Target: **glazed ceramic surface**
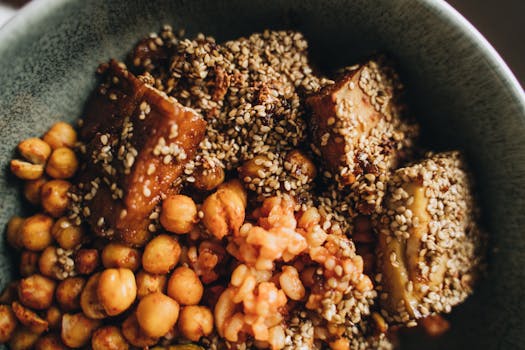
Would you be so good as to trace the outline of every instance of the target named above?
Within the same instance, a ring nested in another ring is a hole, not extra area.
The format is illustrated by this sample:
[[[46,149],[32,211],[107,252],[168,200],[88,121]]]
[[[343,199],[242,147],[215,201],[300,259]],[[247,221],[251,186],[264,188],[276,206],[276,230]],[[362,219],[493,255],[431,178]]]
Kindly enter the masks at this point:
[[[190,35],[200,32],[215,36],[219,41],[231,39],[265,29],[292,29],[302,31],[309,41],[312,62],[325,71],[352,63],[376,51],[387,52],[398,61],[409,92],[415,114],[423,126],[424,142],[436,149],[460,148],[465,151],[476,177],[485,226],[490,235],[489,271],[470,299],[451,313],[452,330],[443,338],[430,342],[425,338],[411,337],[403,341],[403,349],[510,349],[525,348],[525,237],[525,99],[523,91],[499,57],[476,31],[460,16],[443,2],[435,0],[331,0],[321,1],[299,0],[210,1],[196,0],[156,0],[152,1],[124,0],[41,0],[33,3],[0,31],[0,165],[2,169],[0,180],[0,226],[4,227],[10,216],[24,210],[18,187],[20,183],[8,172],[8,163],[19,140],[42,133],[55,121],[62,119],[72,121],[81,115],[83,105],[96,81],[94,71],[99,63],[113,57],[122,58],[141,36],[157,30],[166,23],[176,28],[185,28]],[[4,286],[18,269],[10,260],[11,253],[3,241],[0,247],[0,286]]]

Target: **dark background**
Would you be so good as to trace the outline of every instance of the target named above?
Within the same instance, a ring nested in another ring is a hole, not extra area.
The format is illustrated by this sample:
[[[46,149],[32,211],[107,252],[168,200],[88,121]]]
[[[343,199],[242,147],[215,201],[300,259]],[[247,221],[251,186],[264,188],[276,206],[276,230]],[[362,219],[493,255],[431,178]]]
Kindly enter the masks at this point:
[[[525,13],[525,0],[446,0],[475,26],[495,48],[509,66],[522,85],[525,86],[525,23],[524,19]]]

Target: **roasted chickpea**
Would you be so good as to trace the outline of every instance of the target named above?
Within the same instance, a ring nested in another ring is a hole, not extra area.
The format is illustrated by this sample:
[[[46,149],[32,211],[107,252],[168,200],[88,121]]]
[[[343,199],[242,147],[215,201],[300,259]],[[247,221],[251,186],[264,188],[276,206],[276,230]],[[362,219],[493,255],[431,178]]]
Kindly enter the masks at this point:
[[[256,178],[260,178],[266,170],[266,169],[272,165],[272,163],[267,157],[262,155],[258,155],[250,160],[244,162],[238,170],[239,174],[239,178],[245,182],[249,183],[252,180]]]
[[[242,184],[239,180],[235,179],[234,179],[220,185],[219,188],[220,190],[229,191],[236,195],[241,201],[244,207],[248,206],[247,205],[247,193]]]
[[[80,313],[75,314],[64,314],[62,318],[61,329],[61,339],[66,346],[74,348],[79,348],[88,344],[92,334],[100,325],[100,321],[91,319]]]
[[[54,281],[48,278],[38,274],[33,275],[20,280],[18,287],[18,296],[20,301],[23,305],[36,310],[46,310],[52,303],[56,285]]]
[[[141,329],[137,320],[136,313],[134,312],[122,323],[122,333],[126,340],[132,345],[141,348],[146,348],[153,345],[158,342],[158,338],[149,336]]]
[[[29,350],[33,348],[38,339],[40,335],[31,331],[25,327],[17,327],[9,342],[9,349],[14,350]]]
[[[155,274],[166,274],[176,266],[179,260],[181,252],[181,247],[176,239],[166,234],[162,234],[157,236],[146,245],[142,258],[142,264],[145,271]]]
[[[0,343],[4,343],[8,342],[14,333],[17,325],[17,320],[10,306],[6,305],[0,305]]]
[[[53,305],[54,306],[52,306],[46,310],[45,320],[47,321],[48,325],[51,330],[57,330],[59,329],[62,317],[62,313],[58,307]]]
[[[213,316],[211,311],[207,307],[194,305],[192,306],[187,306],[182,309],[178,322],[178,328],[184,337],[192,341],[198,341],[203,336],[209,335],[213,330]]]
[[[19,269],[20,273],[23,277],[26,277],[38,272],[38,263],[39,257],[38,253],[29,251],[25,251],[21,253],[20,261],[20,265]]]
[[[30,180],[25,182],[24,189],[24,196],[28,202],[29,202],[34,205],[39,205],[41,202],[41,190],[42,186],[48,181],[43,177],[42,177],[35,180]]]
[[[217,191],[211,195],[207,197],[203,204],[201,209],[203,214],[202,223],[216,238],[221,239],[231,232],[236,233],[243,223],[245,218],[246,194],[244,190],[237,180],[221,185]]]
[[[157,292],[148,295],[141,299],[137,307],[136,316],[141,329],[150,337],[159,337],[163,336],[170,331],[176,323],[179,315],[179,304],[171,298],[161,293]]]
[[[52,240],[51,232],[51,228],[53,224],[53,219],[46,215],[41,214],[37,214],[30,217],[25,220],[21,228],[22,242],[24,247],[29,250],[34,251],[39,251],[43,250],[51,244]]]
[[[166,275],[161,275],[151,274],[145,271],[141,271],[136,274],[137,293],[137,297],[140,299],[149,294],[156,292],[163,292],[166,286],[167,279]]]
[[[304,183],[313,181],[312,180],[316,177],[317,173],[316,167],[311,159],[301,151],[297,150],[293,150],[287,154],[285,160],[284,167],[291,175],[300,180],[304,179]]]
[[[195,179],[193,185],[197,190],[204,191],[210,191],[216,188],[223,183],[225,178],[225,174],[224,170],[221,166],[215,165],[208,168],[204,169],[200,167],[194,171],[193,175]]]
[[[176,269],[171,276],[168,282],[167,293],[168,295],[182,305],[194,305],[198,304],[202,297],[204,289],[200,280],[196,273],[190,268],[182,266]]]
[[[194,202],[190,197],[183,195],[173,195],[167,197],[162,204],[162,210],[160,216],[160,222],[165,229],[171,232],[179,234],[185,234],[190,232],[197,220],[197,208]]]
[[[129,349],[129,345],[123,336],[119,328],[112,326],[105,326],[95,331],[91,340],[92,350],[125,350]]]
[[[96,249],[81,249],[76,252],[75,257],[75,267],[76,271],[80,274],[92,274],[100,264],[99,254]]]
[[[57,248],[54,246],[49,246],[40,255],[38,264],[39,268],[41,274],[47,277],[56,278],[57,274],[57,269],[58,259]]]
[[[17,302],[12,302],[12,309],[15,315],[19,322],[33,332],[33,333],[40,334],[48,329],[48,322],[42,318],[34,312],[27,308],[26,308]]]
[[[73,249],[82,243],[84,239],[84,229],[80,226],[73,223],[66,217],[62,217],[56,221],[51,230],[52,237],[57,241],[61,248],[68,250]]]
[[[38,340],[35,346],[35,350],[66,350],[68,349],[62,342],[59,336],[55,334],[47,334]]]
[[[62,310],[68,312],[75,311],[80,309],[80,295],[86,283],[83,277],[70,277],[60,282],[57,287],[55,295],[57,302]]]
[[[102,319],[108,316],[98,296],[98,286],[101,274],[100,272],[91,276],[84,287],[82,291],[80,299],[80,303],[83,313],[88,317],[92,319]]]
[[[45,212],[52,216],[56,218],[64,214],[69,204],[68,192],[71,185],[68,181],[62,180],[52,180],[45,183],[41,188],[41,205]]]
[[[34,164],[44,164],[47,160],[51,153],[51,147],[47,143],[42,140],[38,138],[29,138],[19,143],[18,148],[20,153],[25,159]]]
[[[43,176],[44,170],[44,166],[41,164],[33,164],[29,162],[16,159],[10,161],[10,166],[11,172],[17,177],[24,180],[35,180]]]
[[[58,122],[51,127],[46,133],[43,138],[44,141],[50,145],[52,149],[56,149],[62,147],[66,147],[73,148],[77,140],[77,133],[71,125],[64,122]]]
[[[105,268],[126,268],[135,271],[140,267],[141,259],[140,251],[123,244],[119,243],[108,243],[104,248],[101,255],[102,263]]]
[[[136,291],[137,293],[135,278],[132,270],[123,268],[112,268],[104,270],[101,274],[98,285],[97,292],[98,297],[106,312],[110,316],[115,316],[125,311],[132,305],[136,298]]]
[[[65,147],[61,147],[54,150],[50,157],[48,161],[45,169],[47,174],[51,177],[55,179],[67,179],[72,177],[76,172],[78,168],[78,161],[76,156],[73,150]]]
[[[6,237],[8,242],[13,248],[20,249],[23,247],[23,243],[21,230],[25,219],[17,216],[12,216],[7,225],[6,233]]]

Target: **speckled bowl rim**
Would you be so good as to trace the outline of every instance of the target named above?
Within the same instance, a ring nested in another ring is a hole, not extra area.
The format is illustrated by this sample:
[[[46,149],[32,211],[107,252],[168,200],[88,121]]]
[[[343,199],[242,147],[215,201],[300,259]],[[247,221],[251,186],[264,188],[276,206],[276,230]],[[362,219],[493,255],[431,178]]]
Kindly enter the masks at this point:
[[[520,117],[525,119],[525,93],[519,82],[505,62],[490,43],[484,37],[471,23],[449,4],[443,0],[417,0],[424,6],[441,19],[448,25],[460,29],[468,40],[472,42],[481,55],[485,58],[492,69],[502,79],[509,90],[514,101],[524,112]],[[33,0],[19,11],[15,16],[0,27],[0,57],[2,57],[2,51],[21,36],[28,31],[43,18],[68,2],[73,0]]]

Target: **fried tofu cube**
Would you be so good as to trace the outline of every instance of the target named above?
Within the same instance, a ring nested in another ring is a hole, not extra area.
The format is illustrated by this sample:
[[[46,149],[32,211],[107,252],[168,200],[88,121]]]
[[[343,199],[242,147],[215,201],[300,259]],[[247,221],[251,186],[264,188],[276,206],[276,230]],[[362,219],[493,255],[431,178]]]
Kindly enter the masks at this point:
[[[83,143],[84,163],[79,175],[79,184],[75,189],[73,212],[86,220],[91,226],[95,234],[117,239],[131,245],[140,246],[146,243],[155,227],[156,216],[152,214],[162,198],[179,190],[182,172],[186,163],[193,158],[199,144],[204,137],[206,124],[202,117],[193,110],[182,106],[174,99],[142,82],[121,65],[113,60],[105,70],[105,81],[94,93],[88,103],[83,125],[80,131],[80,139]]]
[[[410,146],[417,132],[416,128],[401,117],[403,106],[399,101],[402,90],[396,72],[381,59],[376,61],[372,60],[362,65],[354,67],[334,84],[326,86],[318,93],[307,98],[307,103],[311,112],[311,128],[313,139],[312,149],[318,154],[341,187],[349,187],[353,189],[355,199],[358,204],[358,209],[361,213],[370,214],[380,208],[383,186],[376,187],[377,182],[385,181],[380,176],[386,174],[398,164],[398,159],[404,154],[404,150]]]
[[[415,326],[415,320],[438,312],[450,312],[451,308],[465,299],[472,291],[472,285],[480,268],[485,238],[477,224],[477,212],[471,192],[471,183],[458,151],[438,154],[429,154],[426,159],[407,167],[396,170],[388,185],[389,190],[385,198],[385,205],[387,209],[380,218],[378,250],[381,287],[386,296],[380,299],[382,308],[388,313],[390,322],[403,323]]]

